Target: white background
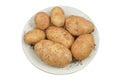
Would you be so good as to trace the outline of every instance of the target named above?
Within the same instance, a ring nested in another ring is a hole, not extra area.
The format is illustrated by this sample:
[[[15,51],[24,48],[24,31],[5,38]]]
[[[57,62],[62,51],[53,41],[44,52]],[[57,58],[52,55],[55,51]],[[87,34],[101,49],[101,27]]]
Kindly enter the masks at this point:
[[[0,0],[0,80],[51,80],[120,80],[120,4],[119,0]],[[57,75],[49,74],[38,69],[31,64],[26,57],[23,52],[21,42],[21,37],[23,28],[28,19],[37,12],[43,9],[51,6],[55,6],[56,5],[70,6],[76,8],[77,8],[84,12],[85,13],[91,18],[98,29],[100,38],[100,43],[99,48],[97,54],[90,64],[82,70],[68,75]]]

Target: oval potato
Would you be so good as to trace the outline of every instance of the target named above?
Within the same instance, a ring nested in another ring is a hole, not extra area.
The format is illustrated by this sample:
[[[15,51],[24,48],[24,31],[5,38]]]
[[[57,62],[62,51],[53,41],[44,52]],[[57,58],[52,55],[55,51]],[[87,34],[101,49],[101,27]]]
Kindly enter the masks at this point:
[[[82,17],[78,16],[70,16],[66,18],[65,24],[66,28],[71,34],[75,36],[80,36],[78,35],[90,33],[94,30],[94,25],[89,21]]]
[[[88,57],[90,54],[94,47],[94,40],[92,35],[90,34],[84,34],[80,36],[76,39],[71,48],[72,55],[73,55],[75,59],[80,60],[82,60]]]
[[[57,27],[51,26],[46,30],[46,34],[48,39],[59,43],[64,45],[65,47],[70,48],[72,44],[74,41],[74,39],[70,33],[64,29],[60,27]]]
[[[43,30],[47,28],[48,27],[50,23],[50,19],[48,14],[44,12],[40,12],[36,14],[34,19],[36,27],[39,29]]]
[[[34,44],[38,42],[43,39],[45,39],[45,34],[42,30],[36,29],[32,29],[34,30],[29,31],[26,33],[25,33],[24,37],[24,41],[29,44]]]
[[[65,18],[64,15],[64,10],[63,12],[62,8],[58,7],[54,7],[51,11],[51,21],[55,26],[59,27],[64,25]]]
[[[72,60],[72,55],[69,49],[68,49],[62,45],[58,43],[52,42],[54,41],[46,40],[41,40],[41,41],[35,44],[34,49],[35,52],[42,61],[49,65],[59,67],[64,67],[69,64]]]

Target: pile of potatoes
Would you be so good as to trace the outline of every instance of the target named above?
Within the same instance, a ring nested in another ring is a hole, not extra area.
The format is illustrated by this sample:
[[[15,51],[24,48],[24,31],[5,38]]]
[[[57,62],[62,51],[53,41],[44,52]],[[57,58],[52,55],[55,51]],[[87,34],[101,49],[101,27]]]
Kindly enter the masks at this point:
[[[34,50],[37,56],[44,62],[49,65],[59,67],[63,67],[67,66],[72,61],[74,57],[77,60],[83,60],[89,56],[91,52],[94,48],[94,38],[92,34],[90,33],[94,31],[94,26],[91,22],[80,16],[78,16],[72,15],[65,18],[63,9],[59,7],[55,7],[51,10],[50,17],[47,13],[43,12],[39,12],[35,15],[34,20],[36,27],[36,28],[32,30],[27,32],[24,36],[24,40],[27,44],[32,45],[30,44],[34,45]]]

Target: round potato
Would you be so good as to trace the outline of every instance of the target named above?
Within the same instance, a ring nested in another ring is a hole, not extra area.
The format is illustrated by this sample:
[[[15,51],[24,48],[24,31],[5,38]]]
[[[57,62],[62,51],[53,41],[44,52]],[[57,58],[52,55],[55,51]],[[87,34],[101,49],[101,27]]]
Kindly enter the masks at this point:
[[[50,19],[47,13],[43,12],[40,12],[36,14],[34,20],[36,27],[42,30],[46,29],[49,25],[50,23]]]
[[[64,45],[65,47],[70,48],[72,44],[74,41],[74,39],[70,33],[64,29],[60,27],[57,27],[51,26],[46,30],[46,34],[48,39],[59,43]]]
[[[71,48],[72,55],[73,55],[75,59],[80,60],[82,60],[88,57],[90,54],[94,47],[94,40],[92,35],[90,34],[84,34],[80,36],[76,39]]]
[[[46,40],[41,40],[41,41],[35,44],[34,49],[35,52],[42,61],[49,65],[59,67],[64,67],[69,64],[72,60],[72,55],[69,49],[68,49],[62,45],[58,43],[52,42],[54,41]]]
[[[28,32],[24,35],[24,41],[29,44],[36,44],[34,43],[41,41],[39,40],[45,39],[45,34],[42,30],[36,29],[34,29]]]
[[[80,36],[78,35],[90,33],[94,30],[94,25],[89,21],[82,17],[78,16],[70,16],[66,18],[65,24],[66,28],[71,34],[75,36]]]
[[[64,25],[65,18],[64,15],[64,10],[63,12],[62,8],[58,7],[54,7],[51,12],[51,21],[55,26],[59,27]]]

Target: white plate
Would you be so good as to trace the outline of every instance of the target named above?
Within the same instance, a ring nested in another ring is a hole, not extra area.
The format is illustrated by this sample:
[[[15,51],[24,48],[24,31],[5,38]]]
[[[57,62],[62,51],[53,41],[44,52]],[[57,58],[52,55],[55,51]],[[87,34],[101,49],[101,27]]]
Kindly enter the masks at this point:
[[[89,64],[90,62],[94,57],[98,48],[99,42],[98,32],[95,26],[95,30],[92,34],[94,35],[95,43],[96,44],[95,48],[91,53],[89,57],[84,60],[80,61],[73,62],[71,63],[67,66],[63,68],[59,68],[51,66],[50,66],[46,64],[37,57],[33,50],[33,47],[32,47],[24,42],[23,37],[26,32],[34,28],[35,28],[34,21],[34,15],[26,24],[23,31],[22,38],[22,44],[24,52],[27,57],[31,63],[39,69],[49,73],[58,74],[67,74],[75,72],[82,69],[86,66],[87,66],[88,62]],[[90,18],[85,14],[81,11],[77,9],[71,7],[63,6],[59,6],[64,10],[65,16],[65,17],[68,16],[72,15],[76,15],[81,16],[91,21],[92,22]],[[51,6],[50,8],[46,8],[46,9],[40,11],[41,13],[42,11],[48,13],[49,15],[52,8]]]

